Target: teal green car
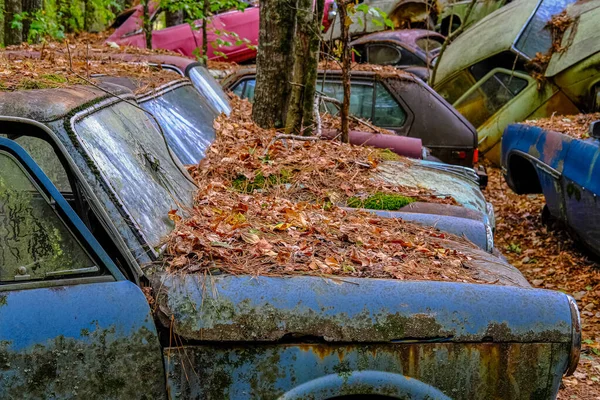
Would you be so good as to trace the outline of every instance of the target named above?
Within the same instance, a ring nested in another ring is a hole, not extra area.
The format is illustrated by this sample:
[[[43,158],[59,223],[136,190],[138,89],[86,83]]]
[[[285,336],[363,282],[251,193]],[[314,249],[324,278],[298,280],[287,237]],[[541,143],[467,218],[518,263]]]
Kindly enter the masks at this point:
[[[458,37],[438,60],[439,65],[433,87],[478,129],[479,152],[496,164],[500,163],[500,143],[503,131],[509,124],[526,120],[547,117],[555,114],[564,115],[590,111],[598,107],[598,95],[600,88],[600,32],[596,25],[600,18],[600,1],[596,0],[575,3],[571,0],[522,0],[511,3],[485,18]],[[555,39],[562,51],[549,52],[553,46],[553,38],[547,23],[564,9],[570,22],[562,37]],[[546,66],[538,55],[549,55]]]

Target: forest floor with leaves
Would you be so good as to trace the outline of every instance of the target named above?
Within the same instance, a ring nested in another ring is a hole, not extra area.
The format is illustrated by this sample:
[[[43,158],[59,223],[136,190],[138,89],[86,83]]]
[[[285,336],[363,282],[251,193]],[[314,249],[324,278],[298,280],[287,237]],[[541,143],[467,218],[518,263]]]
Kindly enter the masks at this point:
[[[561,291],[572,295],[577,301],[581,316],[583,335],[582,353],[578,368],[573,376],[563,378],[558,399],[600,399],[600,262],[579,246],[560,226],[547,226],[541,222],[541,212],[545,203],[543,195],[516,195],[507,185],[499,169],[488,165],[489,185],[485,192],[486,198],[493,203],[496,215],[496,226],[495,243],[512,264],[520,270],[534,287]]]

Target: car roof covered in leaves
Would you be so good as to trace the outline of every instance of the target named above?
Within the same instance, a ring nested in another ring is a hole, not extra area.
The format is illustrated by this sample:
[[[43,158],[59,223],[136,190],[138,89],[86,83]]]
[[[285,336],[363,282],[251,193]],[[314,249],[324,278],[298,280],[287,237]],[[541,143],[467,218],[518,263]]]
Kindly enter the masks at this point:
[[[18,90],[10,92],[0,92],[0,116],[10,116],[30,119],[41,122],[46,122],[60,119],[72,111],[101,100],[111,95],[106,92],[107,91],[121,97],[132,93],[127,89],[120,86],[109,84],[101,84],[98,88],[91,86],[77,85],[58,88],[26,90]]]

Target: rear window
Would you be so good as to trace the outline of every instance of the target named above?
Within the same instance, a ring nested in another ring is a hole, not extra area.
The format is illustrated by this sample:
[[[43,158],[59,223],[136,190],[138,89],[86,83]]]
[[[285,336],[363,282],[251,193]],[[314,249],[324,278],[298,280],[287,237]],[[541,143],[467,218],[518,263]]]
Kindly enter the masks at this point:
[[[215,139],[215,132],[213,126],[214,120],[218,114],[208,103],[206,99],[191,85],[185,85],[144,101],[140,101],[141,105],[156,117],[166,136],[169,145],[183,164],[196,164],[203,158],[206,150]]]
[[[544,54],[548,52],[552,45],[551,29],[547,28],[547,23],[551,20],[552,16],[560,13],[570,4],[577,0],[542,0],[536,11],[534,12],[533,16],[526,25],[523,31],[516,41],[515,46],[516,49],[530,59],[534,58],[538,52]]]
[[[194,66],[189,73],[189,77],[196,88],[210,103],[218,112],[222,112],[228,115],[232,111],[229,102],[229,98],[220,85],[207,69],[201,66]]]
[[[417,46],[430,55],[434,55],[438,54],[442,46],[443,42],[441,38],[428,37],[424,37],[416,40]]]
[[[193,194],[195,187],[181,169],[169,151],[164,139],[147,113],[136,107],[125,102],[119,102],[89,114],[75,121],[74,127],[80,144],[118,197],[120,202],[137,224],[151,246],[157,247],[161,241],[172,229],[173,225],[168,216],[169,210],[191,207]]]

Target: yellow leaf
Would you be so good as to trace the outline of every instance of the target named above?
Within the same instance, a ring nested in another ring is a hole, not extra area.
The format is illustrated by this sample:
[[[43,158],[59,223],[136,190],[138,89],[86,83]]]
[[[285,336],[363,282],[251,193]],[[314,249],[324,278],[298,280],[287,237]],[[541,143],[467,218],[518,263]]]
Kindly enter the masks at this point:
[[[260,237],[256,234],[247,232],[243,232],[241,235],[243,241],[250,244],[255,244],[259,242],[260,241]]]

